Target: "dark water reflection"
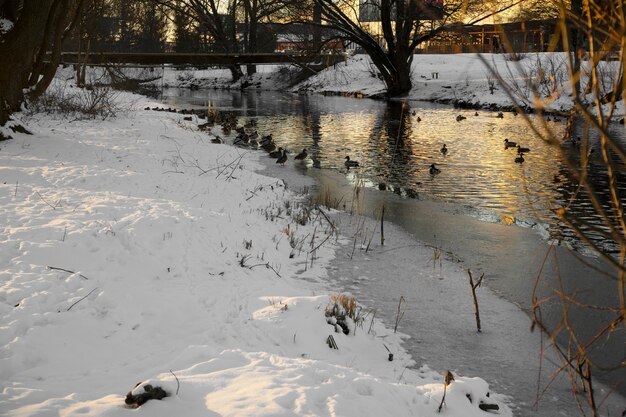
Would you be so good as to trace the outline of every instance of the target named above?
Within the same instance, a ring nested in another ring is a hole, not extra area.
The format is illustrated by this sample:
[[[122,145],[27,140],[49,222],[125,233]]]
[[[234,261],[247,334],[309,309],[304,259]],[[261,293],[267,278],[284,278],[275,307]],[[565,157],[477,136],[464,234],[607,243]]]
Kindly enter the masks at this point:
[[[271,132],[277,143],[294,154],[307,147],[313,167],[344,170],[345,155],[360,162],[361,168],[350,170],[349,176],[364,180],[366,185],[376,187],[382,182],[391,190],[406,196],[448,202],[459,212],[492,222],[514,222],[520,225],[539,228],[546,237],[565,240],[574,246],[578,245],[573,233],[554,222],[554,209],[567,205],[575,194],[570,211],[582,219],[601,225],[584,193],[577,193],[577,180],[561,162],[560,150],[548,145],[534,134],[522,117],[508,113],[500,119],[495,112],[454,109],[448,106],[420,102],[402,103],[335,97],[298,95],[270,92],[187,91],[189,90],[165,90],[164,103],[179,107],[212,107],[235,114],[240,125],[252,120],[262,135]],[[600,151],[596,138],[590,141],[593,150],[589,172],[598,190],[606,189],[606,170],[600,162]],[[503,147],[505,137],[531,149],[522,165],[515,162],[516,150]],[[563,134],[565,123],[563,119],[548,122],[548,127],[560,138]],[[618,182],[619,193],[626,193],[623,169]],[[436,177],[430,176],[428,168],[434,162],[441,171]],[[564,148],[575,157],[581,151],[568,143]],[[611,247],[603,236],[597,235],[598,243]],[[449,151],[445,156],[439,150],[445,142]],[[623,128],[616,127],[618,135],[623,138]],[[466,120],[455,121],[458,114],[465,116]],[[601,195],[607,202],[609,195]]]

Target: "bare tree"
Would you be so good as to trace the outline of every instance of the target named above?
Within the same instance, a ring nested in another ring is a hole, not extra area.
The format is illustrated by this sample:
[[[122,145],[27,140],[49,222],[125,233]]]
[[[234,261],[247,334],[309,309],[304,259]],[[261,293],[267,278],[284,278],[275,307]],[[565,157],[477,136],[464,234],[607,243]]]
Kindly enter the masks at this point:
[[[444,2],[436,0],[361,0],[358,6],[351,0],[311,0],[320,8],[326,24],[336,30],[341,38],[359,45],[369,55],[385,83],[388,96],[395,96],[408,92],[412,86],[410,70],[418,46],[454,25],[461,25],[460,21],[466,21],[469,26],[514,6],[509,2],[492,1],[487,3],[475,0],[453,0]],[[371,34],[371,21],[379,22],[382,32],[382,36],[379,40]],[[365,17],[364,12],[369,16]]]
[[[44,0],[36,1],[14,0],[0,0],[0,16],[12,22],[12,26],[5,32],[0,33],[0,54],[3,58],[3,65],[0,65],[0,125],[4,125],[9,119],[11,113],[19,110],[25,99],[25,90],[30,97],[40,96],[49,85],[53,78],[60,60],[61,45],[70,32],[87,0]]]
[[[239,51],[236,33],[236,24],[237,0],[151,0],[155,3],[174,13],[187,16],[193,21],[197,23],[200,31],[205,32],[210,36],[215,51],[225,53],[233,53]],[[243,76],[243,72],[239,66],[234,65],[228,67],[231,73],[233,80],[236,81]]]

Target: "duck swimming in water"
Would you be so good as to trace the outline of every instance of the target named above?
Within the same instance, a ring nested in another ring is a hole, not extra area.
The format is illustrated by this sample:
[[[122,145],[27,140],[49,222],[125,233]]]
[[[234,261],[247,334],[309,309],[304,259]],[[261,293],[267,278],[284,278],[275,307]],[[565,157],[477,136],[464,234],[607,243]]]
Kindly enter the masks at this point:
[[[530,152],[530,149],[526,147],[522,147],[519,145],[517,145],[517,150],[519,154],[523,153]]]
[[[353,167],[357,167],[359,166],[359,162],[358,161],[350,160],[350,157],[348,156],[345,157],[346,160],[344,164],[347,168]]]
[[[504,139],[505,150],[506,148],[515,147],[516,147],[518,143],[507,140],[509,139]]]
[[[515,163],[523,163],[524,161],[523,154],[521,153],[517,155],[519,156],[515,158]]]
[[[447,154],[448,150],[446,145],[445,142],[440,150],[441,153],[445,156]]]
[[[436,168],[435,164],[431,164],[429,170],[430,175],[434,176],[435,175],[439,174],[441,171],[440,169]]]

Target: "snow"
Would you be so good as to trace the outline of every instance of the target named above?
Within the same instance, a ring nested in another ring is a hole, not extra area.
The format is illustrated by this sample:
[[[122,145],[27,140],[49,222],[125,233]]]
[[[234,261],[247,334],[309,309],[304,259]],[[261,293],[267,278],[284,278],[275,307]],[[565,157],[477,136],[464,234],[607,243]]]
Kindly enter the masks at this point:
[[[0,221],[3,227],[0,243],[0,387],[0,414],[10,416],[116,416],[136,412],[124,405],[126,392],[142,393],[146,384],[162,387],[169,395],[161,401],[149,401],[135,411],[149,416],[240,416],[403,415],[436,416],[444,392],[443,369],[436,372],[414,362],[402,348],[403,337],[376,321],[369,333],[365,322],[350,334],[336,333],[324,314],[333,293],[325,284],[328,266],[344,238],[335,235],[323,216],[315,216],[305,225],[299,224],[306,197],[282,180],[261,175],[260,153],[209,142],[212,136],[197,130],[200,120],[185,121],[181,114],[141,110],[158,104],[124,93],[116,98],[124,110],[108,120],[84,120],[46,115],[18,115],[34,135],[12,134],[14,139],[0,143]],[[488,383],[477,376],[457,376],[446,390],[444,410],[448,416],[482,416],[481,401],[499,405],[501,415],[511,415],[504,396],[490,391]],[[307,245],[320,242],[329,234],[333,236],[311,256]],[[332,334],[339,350],[325,344]],[[395,354],[389,362],[387,348]]]
[[[14,26],[13,22],[9,20],[4,18],[0,18],[0,34],[9,32],[13,27]]]
[[[312,211],[309,222],[301,222],[307,211],[305,188],[288,168],[274,177],[263,175],[262,153],[209,142],[221,129],[208,134],[197,129],[202,120],[185,121],[182,114],[142,110],[161,105],[124,92],[117,97],[118,117],[91,121],[40,114],[17,116],[35,135],[10,132],[14,139],[0,142],[0,316],[0,416],[119,416],[131,413],[160,416],[482,416],[481,402],[499,405],[498,415],[513,416],[515,387],[510,397],[492,390],[482,375],[460,375],[453,369],[455,380],[445,388],[442,363],[465,338],[439,350],[437,369],[406,353],[406,342],[426,343],[392,331],[388,323],[366,317],[358,323],[348,321],[352,332],[346,336],[329,324],[324,312],[347,274],[330,265],[347,243],[351,246],[349,224],[339,223],[338,235],[324,217]],[[443,101],[461,100],[476,105],[511,106],[502,89],[490,90],[488,72],[475,54],[420,56],[413,64],[414,88],[405,99]],[[464,274],[451,260],[443,259],[437,276],[420,271],[429,282],[427,300],[410,304],[428,313],[423,338],[437,334],[440,324],[472,320]],[[377,96],[384,88],[366,57],[358,55],[291,88],[295,91]],[[471,343],[498,350],[492,355],[495,370],[515,361],[507,356],[505,336],[528,323],[520,310],[489,292],[483,294],[486,327],[515,322],[501,332],[487,329],[491,348],[484,339]],[[201,88],[226,86],[230,75],[226,70],[178,71],[166,68],[158,84]],[[289,67],[266,66],[246,81],[254,88],[271,89],[288,87]],[[133,409],[124,405],[125,393],[142,394],[147,384],[164,388],[168,396]],[[418,243],[407,256],[430,260],[433,249]],[[441,308],[430,299],[443,292],[451,299],[465,301]],[[486,57],[504,72],[509,64],[504,54]],[[375,247],[372,256],[383,270],[386,251]],[[550,105],[553,110],[567,110],[567,99],[557,97]],[[331,349],[326,342],[331,334],[339,349]],[[373,269],[360,272],[352,271],[367,280]],[[376,307],[357,301],[364,312]],[[309,250],[329,237],[313,254]],[[390,267],[399,260],[388,255]],[[437,412],[445,392],[445,406]],[[521,80],[521,71],[511,78]]]

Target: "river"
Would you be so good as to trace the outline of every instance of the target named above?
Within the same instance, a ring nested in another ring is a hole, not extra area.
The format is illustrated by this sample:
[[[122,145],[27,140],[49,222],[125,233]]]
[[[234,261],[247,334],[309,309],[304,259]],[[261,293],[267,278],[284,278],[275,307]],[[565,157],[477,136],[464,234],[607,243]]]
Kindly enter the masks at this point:
[[[534,136],[524,120],[509,113],[499,118],[497,112],[460,110],[428,103],[393,103],[337,97],[295,95],[272,92],[250,92],[166,90],[163,100],[166,105],[181,108],[214,108],[237,115],[240,123],[253,122],[261,135],[272,133],[277,144],[295,153],[306,147],[311,158],[308,164],[290,164],[289,170],[315,178],[318,192],[327,194],[350,207],[355,183],[364,184],[363,214],[374,215],[384,204],[386,219],[400,226],[408,241],[413,238],[443,251],[476,274],[485,273],[487,285],[497,294],[528,312],[537,275],[542,274],[542,294],[547,295],[559,276],[567,277],[567,289],[577,288],[589,303],[605,303],[618,298],[615,293],[597,287],[597,269],[606,269],[596,258],[585,257],[582,263],[578,258],[585,249],[572,232],[555,221],[553,209],[570,201],[577,185],[561,162],[559,151]],[[412,355],[437,368],[447,366],[466,374],[478,374],[490,382],[499,381],[493,389],[510,395],[521,404],[515,414],[549,416],[558,411],[568,416],[577,411],[562,380],[553,399],[536,411],[532,406],[536,385],[534,379],[535,367],[528,365],[529,357],[517,353],[518,361],[505,354],[496,369],[489,369],[491,360],[467,360],[474,355],[498,356],[496,352],[476,351],[477,346],[485,348],[487,336],[479,342],[471,336],[445,351],[445,362],[433,346],[440,346],[438,339],[460,333],[453,323],[442,324],[442,332],[421,336],[423,311],[409,309],[400,329],[411,336],[405,345]],[[339,256],[334,268],[342,271],[342,287],[380,307],[382,317],[388,323],[392,322],[399,294],[419,304],[419,291],[404,273],[371,273],[386,279],[359,279],[363,274],[343,264],[347,256]],[[626,354],[624,333],[618,333],[605,342],[607,349],[597,358],[607,366],[619,364]],[[596,331],[602,316],[579,310],[570,312],[573,324],[588,337]],[[576,215],[591,221],[596,221],[584,196],[576,195],[576,203],[572,207]],[[530,148],[523,164],[515,163],[516,151],[504,147],[505,138]],[[621,371],[604,374],[600,379],[609,384],[623,382],[625,373]],[[563,243],[553,246],[555,253],[540,272],[542,261],[549,248],[548,240]],[[556,307],[545,311],[547,323],[556,323],[561,315]],[[549,127],[559,136],[565,127],[564,119],[549,122]],[[346,155],[360,162],[361,168],[346,170],[343,164]],[[396,252],[408,267],[415,254]],[[519,376],[506,381],[502,377],[502,366]],[[438,176],[430,176],[428,168],[433,162],[442,170]],[[522,331],[501,338],[519,337],[536,340]],[[285,176],[269,162],[270,175]],[[600,165],[592,155],[591,173],[598,171]],[[612,244],[598,236],[598,243],[610,249]],[[598,173],[595,183],[601,187],[605,179]],[[449,150],[445,156],[439,151],[444,142]],[[424,341],[428,338],[431,349],[424,349]],[[503,329],[510,327],[511,323],[501,322]],[[381,183],[385,184],[386,191],[378,190]],[[459,113],[467,119],[457,121]],[[572,253],[567,247],[579,250]]]

